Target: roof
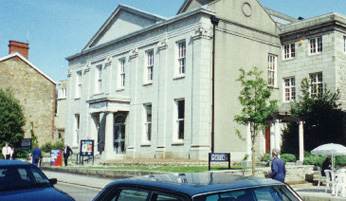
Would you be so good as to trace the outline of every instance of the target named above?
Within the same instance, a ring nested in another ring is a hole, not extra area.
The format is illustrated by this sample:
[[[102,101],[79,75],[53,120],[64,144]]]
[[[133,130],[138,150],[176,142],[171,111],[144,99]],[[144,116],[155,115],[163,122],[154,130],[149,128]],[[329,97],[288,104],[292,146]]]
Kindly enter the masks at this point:
[[[236,176],[229,172],[205,172],[203,173],[172,174],[152,175],[128,179],[117,180],[108,185],[111,186],[115,185],[122,186],[144,186],[147,188],[151,188],[165,190],[181,194],[187,195],[191,197],[202,194],[209,193],[214,193],[226,190],[244,189],[263,186],[284,185],[277,181],[270,179],[266,179],[254,177]]]
[[[16,52],[16,53],[11,54],[4,57],[0,58],[0,62],[2,62],[10,59],[16,57],[20,58],[20,59],[39,73],[44,77],[54,84],[56,85],[56,82],[49,76],[40,70],[40,69],[30,62],[30,61],[20,54]]]
[[[106,31],[109,24],[111,24],[113,19],[122,11],[130,12],[148,19],[155,21],[164,21],[167,19],[163,17],[158,15],[152,14],[148,12],[123,4],[119,4],[119,6],[115,9],[111,15],[106,21],[100,28],[87,44],[83,49],[86,49],[92,45],[104,31]]]
[[[274,21],[280,24],[284,24],[282,25],[288,24],[299,21],[299,20],[286,14],[280,12],[276,10],[274,10],[270,8],[264,8],[268,14],[272,17]]]
[[[28,163],[23,161],[17,160],[0,160],[0,167],[3,166],[11,166],[26,165],[31,165]]]

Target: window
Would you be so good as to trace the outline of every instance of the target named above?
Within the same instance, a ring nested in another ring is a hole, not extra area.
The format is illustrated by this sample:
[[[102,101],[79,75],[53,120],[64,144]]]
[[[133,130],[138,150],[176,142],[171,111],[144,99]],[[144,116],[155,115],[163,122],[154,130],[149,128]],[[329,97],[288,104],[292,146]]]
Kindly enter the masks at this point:
[[[118,83],[118,88],[121,89],[125,87],[125,59],[120,59],[119,62],[118,77],[119,82]]]
[[[144,201],[148,200],[149,193],[144,191],[136,190],[121,190],[117,197],[113,198],[112,201]]]
[[[74,146],[78,146],[79,138],[80,122],[80,116],[79,114],[75,114],[75,118],[74,129],[75,127],[74,133],[73,144]]]
[[[320,37],[322,36],[310,39],[310,54],[316,54],[322,52],[323,47],[322,42],[322,37]]]
[[[272,87],[275,87],[276,85],[277,67],[277,56],[272,54],[269,54],[268,57],[268,85]]]
[[[149,142],[151,141],[152,119],[152,105],[150,104],[146,104],[144,105],[145,113],[145,121],[144,125],[145,131],[145,136],[144,140],[145,142]]]
[[[61,87],[58,91],[58,99],[62,99],[66,98],[66,88],[65,87]]]
[[[344,44],[343,42],[344,46],[344,52],[346,52],[346,36],[343,36],[343,40]]]
[[[284,49],[283,47],[284,53],[284,59],[287,59],[294,58],[296,53],[295,52],[295,43],[290,43],[292,44],[288,44],[284,45]]]
[[[169,196],[163,195],[154,195],[154,199],[152,200],[157,201],[182,201],[181,199]]]
[[[316,73],[310,74],[310,83],[311,81],[310,90],[310,95],[313,97],[315,97],[323,93],[323,79],[322,72],[318,72],[320,73]]]
[[[149,50],[147,51],[146,52],[146,75],[145,80],[147,83],[151,83],[153,79],[153,75],[154,59],[154,52],[153,50]]]
[[[177,74],[180,75],[184,75],[186,71],[186,42],[185,40],[177,43],[178,53],[178,69]]]
[[[284,101],[287,102],[295,100],[296,96],[295,83],[295,78],[293,77],[289,78],[284,79]]]
[[[95,79],[96,77],[95,88],[95,93],[101,93],[102,91],[102,65],[97,65],[96,68],[96,75]]]
[[[174,101],[176,102],[176,129],[177,139],[179,140],[183,140],[184,138],[184,128],[185,110],[185,100],[183,99],[182,99]]]
[[[82,72],[80,71],[79,70],[76,74],[75,89],[75,98],[80,98],[81,94],[82,86],[81,78],[82,76]]]

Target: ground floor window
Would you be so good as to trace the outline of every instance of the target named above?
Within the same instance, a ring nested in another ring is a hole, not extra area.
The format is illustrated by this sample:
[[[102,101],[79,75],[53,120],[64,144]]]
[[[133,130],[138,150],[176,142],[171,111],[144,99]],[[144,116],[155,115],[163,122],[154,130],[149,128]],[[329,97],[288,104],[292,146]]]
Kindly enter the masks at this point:
[[[151,141],[152,129],[152,105],[150,104],[144,104],[144,129],[145,127],[144,136],[144,140],[145,142],[149,142]]]
[[[176,101],[175,99],[176,109],[176,129],[177,139],[179,140],[183,140],[184,138],[184,129],[185,111],[185,100],[183,99],[177,99]]]

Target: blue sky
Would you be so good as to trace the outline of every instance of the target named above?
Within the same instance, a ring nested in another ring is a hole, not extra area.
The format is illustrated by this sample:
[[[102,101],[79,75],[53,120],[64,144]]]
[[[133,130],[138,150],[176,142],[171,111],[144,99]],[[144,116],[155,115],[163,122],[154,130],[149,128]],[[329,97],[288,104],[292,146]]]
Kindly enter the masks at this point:
[[[30,43],[30,51],[29,60],[51,77],[57,81],[66,78],[67,64],[65,57],[69,56],[80,51],[82,48],[109,16],[119,3],[125,4],[166,17],[174,16],[184,0],[1,0],[0,13],[0,58],[8,54],[8,40],[17,40]],[[331,12],[338,12],[346,15],[346,0],[260,0],[264,6],[283,12],[294,17],[301,16],[305,18]]]

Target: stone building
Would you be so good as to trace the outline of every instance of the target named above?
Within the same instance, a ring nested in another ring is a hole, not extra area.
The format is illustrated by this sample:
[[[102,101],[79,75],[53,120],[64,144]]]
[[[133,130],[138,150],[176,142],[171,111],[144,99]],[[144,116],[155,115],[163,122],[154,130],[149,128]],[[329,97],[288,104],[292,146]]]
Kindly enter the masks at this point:
[[[55,81],[30,62],[28,59],[29,51],[29,47],[27,43],[25,43],[14,41],[9,41],[9,55],[4,57],[0,58],[0,88],[5,89],[9,88],[13,91],[15,98],[17,98],[22,106],[26,122],[24,129],[26,138],[31,138],[33,133],[37,138],[40,145],[53,140],[55,127],[54,126],[54,119],[56,107],[56,96]]]
[[[279,100],[281,113],[289,112],[289,103],[298,97],[300,88],[299,84],[304,77],[310,79],[312,93],[319,93],[325,84],[332,90],[340,89],[342,108],[346,107],[346,92],[344,87],[346,80],[346,16],[333,13],[308,19],[296,19],[271,9],[265,8],[256,0],[186,0],[174,17],[167,19],[127,6],[120,5],[80,52],[67,58],[69,63],[66,127],[65,141],[77,148],[80,139],[94,139],[96,143],[95,151],[105,159],[132,158],[166,158],[207,159],[207,153],[211,151],[212,109],[212,94],[215,93],[215,152],[231,152],[233,160],[241,160],[246,154],[251,155],[249,128],[234,123],[234,117],[240,110],[239,95],[240,83],[235,80],[239,77],[238,68],[249,69],[255,65],[264,72],[264,77],[273,91],[272,98]],[[280,148],[282,130],[286,124],[279,119],[274,119],[258,138],[257,154],[268,152],[273,148]],[[215,58],[215,89],[212,88],[212,62]],[[303,125],[300,121],[300,136],[302,137]],[[215,38],[215,56],[213,57],[213,42]],[[240,130],[241,138],[236,133],[236,128]],[[214,36],[213,25],[217,25]],[[218,25],[214,18],[219,19]],[[300,157],[304,153],[302,148]]]

